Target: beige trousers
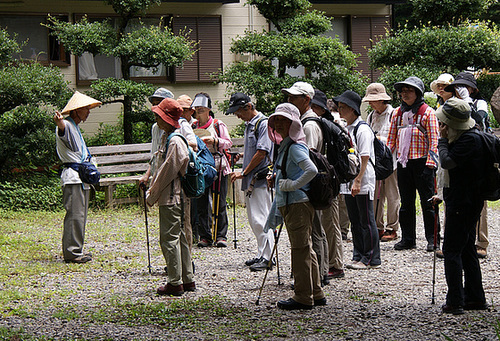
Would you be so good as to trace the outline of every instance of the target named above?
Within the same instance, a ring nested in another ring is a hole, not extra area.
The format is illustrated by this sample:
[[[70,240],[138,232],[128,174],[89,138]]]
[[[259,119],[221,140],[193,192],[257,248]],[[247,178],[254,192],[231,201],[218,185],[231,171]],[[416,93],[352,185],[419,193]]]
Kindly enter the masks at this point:
[[[291,246],[291,255],[292,271],[294,278],[294,294],[293,299],[297,302],[307,305],[313,305],[314,301],[325,297],[324,293],[321,287],[319,269],[316,255],[312,248],[312,243],[311,236],[314,213],[314,209],[309,202],[291,204],[284,207],[280,207],[279,209],[284,219]]]
[[[338,269],[338,270],[343,268],[343,247],[341,229],[339,219],[339,195],[334,200],[330,208],[326,209],[322,211],[321,221],[327,237],[329,255],[328,256],[328,267]]]
[[[62,242],[63,256],[65,260],[71,260],[83,255],[83,250],[85,234],[85,227],[87,218],[89,198],[89,189],[83,189],[82,184],[68,184],[63,186],[63,203],[66,213],[64,220],[64,224]]]
[[[487,248],[489,244],[488,235],[488,231],[487,210],[487,201],[485,201],[484,204],[481,214],[479,222],[479,224],[477,227],[477,237],[476,246],[486,249]]]

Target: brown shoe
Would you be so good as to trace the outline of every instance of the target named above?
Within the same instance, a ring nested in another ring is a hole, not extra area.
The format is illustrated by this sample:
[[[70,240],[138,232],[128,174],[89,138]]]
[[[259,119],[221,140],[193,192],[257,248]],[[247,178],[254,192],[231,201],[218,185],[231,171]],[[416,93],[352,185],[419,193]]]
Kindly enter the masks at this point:
[[[327,277],[329,279],[338,278],[342,278],[346,275],[345,274],[343,269],[337,269],[332,267],[331,269],[330,267]]]
[[[87,254],[80,256],[73,259],[65,259],[64,262],[67,263],[72,263],[83,264],[88,262],[92,260],[92,258],[90,254]]]
[[[486,248],[484,248],[477,246],[476,249],[478,258],[482,258],[483,259],[487,257],[487,252]]]
[[[436,257],[442,259],[444,258],[444,255],[442,250],[436,250]]]
[[[387,230],[383,235],[380,240],[382,242],[387,242],[395,240],[397,238],[397,234],[396,231],[392,230]]]
[[[383,230],[378,230],[379,235],[379,239],[380,239],[385,235],[385,231]]]
[[[183,286],[184,291],[187,291],[192,292],[196,291],[196,286],[194,281],[190,283],[184,283]]]
[[[160,295],[180,296],[184,294],[183,284],[175,286],[174,286],[169,283],[165,286],[162,286],[157,289],[157,294]]]

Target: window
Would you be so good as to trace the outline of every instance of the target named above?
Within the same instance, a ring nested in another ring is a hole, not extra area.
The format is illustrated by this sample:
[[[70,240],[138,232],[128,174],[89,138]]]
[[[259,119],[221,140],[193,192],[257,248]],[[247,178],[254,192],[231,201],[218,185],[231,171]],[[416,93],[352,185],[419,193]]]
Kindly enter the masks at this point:
[[[221,21],[220,17],[174,17],[172,28],[175,34],[185,30],[189,33],[189,38],[200,43],[192,61],[186,61],[183,67],[172,68],[161,65],[155,68],[132,67],[130,71],[131,79],[142,80],[152,83],[179,82],[207,82],[211,81],[209,74],[218,71],[222,66],[222,52]],[[117,78],[122,78],[120,59],[101,55],[94,56],[88,52],[76,59],[78,63],[77,74],[77,84],[84,85],[89,84],[93,80],[110,77]],[[145,26],[158,25],[161,16],[142,18],[141,21]],[[88,16],[89,21],[103,20],[110,16]],[[134,20],[129,25],[133,30],[133,25],[139,25],[139,20]],[[164,17],[163,22],[167,23],[171,22],[169,15]],[[111,24],[116,25],[116,18],[112,18]],[[83,15],[79,15],[75,19],[80,20]]]
[[[358,60],[361,63],[355,69],[360,71],[365,75],[369,77],[372,82],[377,80],[380,75],[380,70],[371,70],[369,63],[368,50],[374,46],[386,32],[386,28],[390,27],[389,23],[390,19],[389,17],[361,17],[353,16],[351,19],[351,47],[353,52],[361,54]]]
[[[7,29],[12,38],[16,33],[18,43],[26,42],[20,54],[13,56],[15,59],[26,60],[35,60],[44,64],[52,64],[60,66],[66,66],[70,65],[70,58],[69,53],[66,53],[63,46],[58,41],[56,37],[50,36],[48,28],[41,25],[47,23],[47,15],[37,14],[0,14],[0,27]],[[68,21],[68,15],[51,15],[60,20]]]

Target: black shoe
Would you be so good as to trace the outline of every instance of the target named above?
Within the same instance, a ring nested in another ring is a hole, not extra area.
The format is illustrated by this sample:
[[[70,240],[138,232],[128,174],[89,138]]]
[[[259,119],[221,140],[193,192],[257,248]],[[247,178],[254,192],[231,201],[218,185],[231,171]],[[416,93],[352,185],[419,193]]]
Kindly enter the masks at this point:
[[[416,244],[414,243],[407,242],[403,240],[401,240],[401,241],[395,244],[394,247],[395,250],[405,250],[414,249],[416,248]]]
[[[443,313],[447,313],[451,314],[456,315],[464,314],[464,309],[460,306],[452,306],[447,304],[443,304],[441,308]]]
[[[262,258],[257,262],[250,266],[250,270],[254,272],[266,270],[269,266],[269,270],[272,270],[274,263],[275,262],[270,262],[264,258]]]
[[[325,275],[321,281],[321,285],[322,287],[330,284],[330,279],[329,281],[328,275]]]
[[[290,299],[279,301],[277,303],[277,307],[284,310],[297,310],[302,309],[306,310],[310,310],[314,307],[311,305],[307,305],[297,302],[291,298],[288,298]]]
[[[463,309],[466,310],[487,310],[489,309],[489,305],[487,303],[483,302],[465,302]]]
[[[262,259],[260,258],[252,258],[254,259],[250,259],[246,261],[245,260],[245,265],[248,266],[250,266],[260,261]]]
[[[81,256],[80,256],[73,259],[64,259],[65,263],[72,263],[83,264],[88,262],[92,260],[92,258],[90,254],[86,254]]]
[[[325,306],[327,303],[326,297],[325,297],[321,299],[315,299],[314,302],[314,306]]]

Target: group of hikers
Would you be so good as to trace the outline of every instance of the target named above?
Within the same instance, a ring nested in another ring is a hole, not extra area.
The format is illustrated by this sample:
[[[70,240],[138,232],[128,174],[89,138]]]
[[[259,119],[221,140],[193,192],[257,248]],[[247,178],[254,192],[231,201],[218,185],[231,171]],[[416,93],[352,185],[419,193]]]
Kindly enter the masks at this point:
[[[442,312],[460,314],[469,309],[487,309],[478,257],[486,257],[487,237],[486,204],[479,192],[481,178],[474,175],[483,173],[485,152],[477,131],[489,129],[487,103],[480,97],[474,74],[463,72],[454,77],[444,73],[430,85],[438,100],[436,110],[424,102],[425,86],[421,79],[413,76],[394,84],[402,105],[394,109],[384,85],[375,82],[369,85],[363,98],[355,92],[349,90],[331,99],[307,82],[297,82],[281,91],[287,101],[278,105],[269,117],[258,111],[248,94],[236,93],[231,96],[226,115],[233,114],[245,123],[243,153],[229,153],[232,143],[227,126],[214,115],[210,96],[202,91],[191,98],[185,94],[175,99],[171,91],[160,87],[150,98],[156,123],[152,127],[152,156],[149,168],[140,181],[146,191],[146,204],[159,206],[160,244],[167,266],[168,282],[157,289],[157,294],[180,296],[186,291],[196,290],[191,252],[193,241],[200,247],[227,247],[228,220],[226,203],[227,187],[240,178],[249,224],[257,240],[257,251],[245,263],[252,271],[271,270],[274,264],[273,251],[279,235],[275,230],[285,226],[290,241],[294,296],[276,304],[284,310],[307,309],[327,304],[323,288],[330,280],[345,277],[344,267],[355,270],[376,269],[382,267],[380,243],[397,240],[400,225],[401,239],[393,245],[395,250],[416,249],[416,193],[419,195],[427,244],[426,250],[444,258],[445,272],[448,291]],[[359,161],[359,170],[351,181],[340,184],[339,193],[325,209],[315,209],[311,203],[309,187],[319,170],[310,155],[311,149],[324,153],[329,131],[323,129],[322,120],[334,122],[350,137],[352,153]],[[64,166],[61,175],[64,206],[66,210],[62,243],[64,260],[69,263],[86,263],[92,259],[83,249],[90,186],[80,179],[79,172],[72,167]],[[90,156],[78,126],[100,102],[76,91],[64,109],[54,115],[58,155],[64,164],[87,162]],[[217,177],[201,196],[191,199],[184,194],[181,182],[190,162],[190,149],[196,151],[207,146],[213,156]],[[376,180],[374,139],[382,141],[392,152],[393,172],[382,180]],[[353,250],[351,260],[344,265],[342,240],[346,238],[349,224],[351,229]],[[444,238],[442,248],[438,206],[443,199],[445,203]],[[364,101],[373,109],[363,121],[361,108]],[[242,167],[234,171],[234,163],[242,158]]]

